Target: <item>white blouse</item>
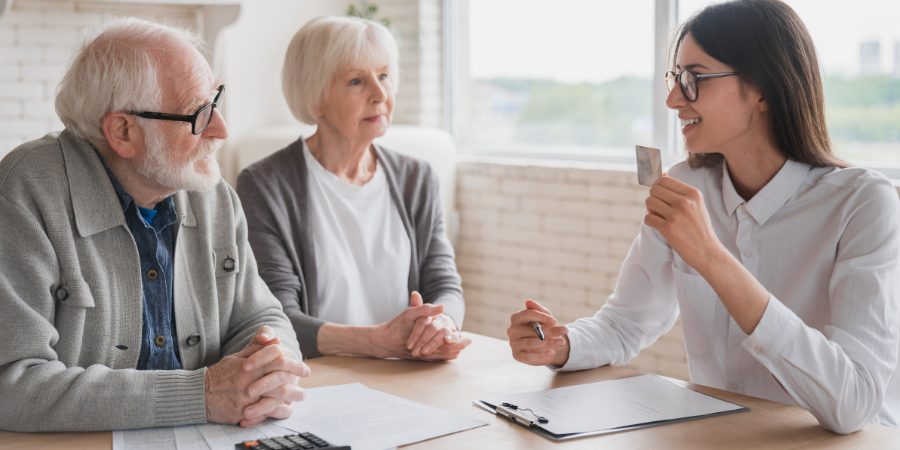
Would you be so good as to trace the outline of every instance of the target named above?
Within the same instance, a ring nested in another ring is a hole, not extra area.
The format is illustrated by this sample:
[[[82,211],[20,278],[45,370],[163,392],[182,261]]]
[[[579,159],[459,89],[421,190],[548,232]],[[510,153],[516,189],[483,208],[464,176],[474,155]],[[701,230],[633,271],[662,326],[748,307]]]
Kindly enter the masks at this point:
[[[397,207],[391,197],[386,177],[379,164],[371,180],[360,186],[348,183],[327,170],[310,152],[308,146],[304,145],[304,155],[309,171],[310,216],[317,273],[317,296],[320,300],[318,317],[329,322],[354,325],[373,325],[388,321],[404,310],[409,304],[408,278],[411,261],[411,243]]]
[[[622,266],[613,294],[595,315],[569,324],[570,358],[562,370],[577,370],[609,364],[624,364],[669,330],[681,312],[691,380],[696,383],[802,407],[812,412],[824,427],[836,432],[853,432],[869,421],[896,426],[900,421],[900,377],[898,371],[900,304],[900,200],[890,181],[876,172],[860,168],[817,168],[789,160],[769,183],[748,202],[736,193],[725,165],[692,170],[684,161],[671,168],[670,175],[701,190],[717,237],[770,293],[768,306],[751,336],[743,333],[704,278],[681,259],[657,231],[643,224]]]

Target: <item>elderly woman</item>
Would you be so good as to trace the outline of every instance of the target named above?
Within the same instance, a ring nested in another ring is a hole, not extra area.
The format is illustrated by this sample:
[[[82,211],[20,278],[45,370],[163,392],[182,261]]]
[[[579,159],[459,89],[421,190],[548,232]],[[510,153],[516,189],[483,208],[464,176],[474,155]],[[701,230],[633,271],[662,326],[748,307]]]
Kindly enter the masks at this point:
[[[386,132],[391,122],[398,76],[397,45],[389,30],[373,21],[346,17],[324,17],[309,22],[296,33],[287,49],[283,71],[283,92],[293,115],[301,122],[318,126],[307,139],[302,138],[246,169],[238,177],[237,190],[247,215],[250,244],[258,261],[261,276],[279,299],[297,334],[305,357],[331,354],[433,360],[453,360],[470,342],[458,333],[465,312],[460,279],[456,270],[453,251],[446,235],[437,177],[427,163],[388,150],[372,142]]]

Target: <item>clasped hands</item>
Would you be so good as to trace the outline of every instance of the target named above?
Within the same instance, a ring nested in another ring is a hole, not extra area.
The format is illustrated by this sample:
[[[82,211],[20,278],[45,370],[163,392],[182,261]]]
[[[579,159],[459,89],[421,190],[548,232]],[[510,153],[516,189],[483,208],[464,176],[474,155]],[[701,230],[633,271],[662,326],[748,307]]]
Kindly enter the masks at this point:
[[[416,359],[433,361],[455,359],[464,348],[470,344],[471,340],[460,335],[453,320],[443,313],[443,305],[425,304],[419,292],[413,292],[410,297],[409,307],[389,321],[376,326],[374,344],[376,348],[375,356],[386,358]]]
[[[304,392],[300,385],[300,378],[310,375],[310,369],[288,347],[283,346],[270,327],[262,326],[244,349],[234,354],[226,356],[217,363],[207,368],[205,379],[205,391],[207,418],[208,422],[235,424],[245,427],[255,426],[268,418],[283,419],[291,415],[293,402],[303,400]]]

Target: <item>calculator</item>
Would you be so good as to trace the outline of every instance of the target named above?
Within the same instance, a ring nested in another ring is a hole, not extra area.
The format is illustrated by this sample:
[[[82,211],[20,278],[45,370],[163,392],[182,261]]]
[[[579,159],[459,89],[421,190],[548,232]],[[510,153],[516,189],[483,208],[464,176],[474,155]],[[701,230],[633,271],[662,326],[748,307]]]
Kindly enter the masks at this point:
[[[351,446],[335,446],[329,443],[310,432],[304,432],[297,434],[292,434],[276,437],[247,441],[242,442],[235,444],[235,449],[242,450],[350,450]]]

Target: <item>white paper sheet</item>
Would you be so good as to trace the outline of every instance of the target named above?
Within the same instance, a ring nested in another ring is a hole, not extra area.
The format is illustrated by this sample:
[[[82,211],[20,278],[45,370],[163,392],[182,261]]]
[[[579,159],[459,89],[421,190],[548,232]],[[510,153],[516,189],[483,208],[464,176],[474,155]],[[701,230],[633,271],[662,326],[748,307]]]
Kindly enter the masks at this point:
[[[741,406],[726,402],[686,388],[653,374],[527,393],[491,395],[482,399],[495,406],[505,402],[531,409],[535,414],[549,418],[549,423],[540,426],[554,434],[580,433],[613,429],[661,421],[669,421],[739,410]]]
[[[212,450],[233,450],[236,443],[268,437],[265,433],[256,427],[250,428],[243,428],[232,425],[209,424],[197,426],[198,430]]]
[[[232,450],[235,444],[243,441],[309,431],[334,444],[351,445],[354,450],[383,450],[485,425],[488,423],[371,389],[359,383],[306,389],[306,399],[293,405],[293,416],[283,421],[270,421],[248,429],[227,425],[211,424],[173,428],[119,431],[113,433],[113,450],[146,450],[164,448],[183,450]]]
[[[182,426],[173,429],[175,440],[177,450],[210,450],[209,446],[196,426]]]
[[[133,430],[113,431],[113,450],[153,450],[165,448],[175,448],[176,444],[175,435],[172,428],[153,428],[149,429]]]
[[[485,425],[488,423],[371,389],[359,383],[306,389],[306,398],[301,402],[295,404],[291,418],[275,423],[298,432],[309,431],[336,445],[349,445],[355,450],[380,450],[408,444]]]
[[[158,428],[143,430],[116,431],[113,435],[113,450],[147,450],[166,449],[189,450],[233,450],[235,444],[247,440],[252,440],[294,434],[294,431],[283,427],[276,422],[271,420],[255,427],[246,429],[235,426],[215,424],[169,428]]]
[[[278,437],[287,435],[292,434],[296,434],[296,432],[290,429],[286,428],[280,425],[278,421],[270,420],[266,422],[257,426],[260,431],[268,437]]]

